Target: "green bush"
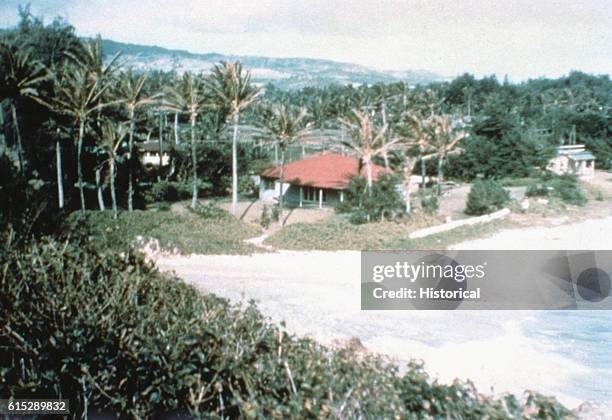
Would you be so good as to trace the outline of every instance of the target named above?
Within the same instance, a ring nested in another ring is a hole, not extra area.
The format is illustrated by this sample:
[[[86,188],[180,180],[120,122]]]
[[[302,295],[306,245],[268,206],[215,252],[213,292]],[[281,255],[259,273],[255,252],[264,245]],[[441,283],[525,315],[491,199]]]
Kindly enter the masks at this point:
[[[218,207],[215,203],[211,202],[205,203],[198,202],[195,208],[188,207],[193,213],[201,217],[206,219],[217,220],[226,219],[230,217],[228,212]]]
[[[243,176],[239,177],[238,182],[238,189],[239,193],[247,197],[253,198],[257,197],[259,191],[259,187],[250,176],[246,175],[248,176]]]
[[[101,413],[127,418],[146,418],[189,415],[199,418],[424,418],[520,418],[523,409],[514,396],[498,400],[480,395],[470,383],[455,382],[451,385],[443,385],[431,380],[419,364],[413,363],[400,375],[397,367],[377,356],[358,352],[354,346],[336,350],[327,349],[308,339],[299,339],[268,322],[252,304],[244,308],[238,308],[213,295],[202,295],[194,288],[177,279],[166,277],[135,254],[99,253],[86,243],[65,243],[44,239],[23,249],[7,248],[0,256],[0,349],[0,395],[17,398],[69,398],[73,419]],[[552,399],[530,396],[528,402],[562,418],[570,413]]]
[[[272,208],[270,216],[272,221],[277,222],[280,220],[281,212],[280,214],[280,209],[278,205],[273,205]]]
[[[144,198],[147,203],[153,203],[162,201],[173,202],[178,200],[191,199],[193,192],[193,184],[191,180],[187,181],[172,181],[162,180],[153,182],[149,188],[145,191]],[[209,182],[198,180],[198,192],[199,196],[209,195],[211,190],[211,186]]]
[[[270,213],[269,208],[267,205],[263,205],[263,206],[260,218],[260,223],[263,228],[267,229],[270,225],[272,221]]]
[[[421,207],[425,213],[430,214],[435,214],[439,208],[439,203],[437,194],[436,194],[431,191],[428,192],[424,191],[419,191],[419,195],[421,204]]]
[[[335,210],[339,213],[348,213],[351,223],[358,224],[387,220],[391,220],[404,214],[405,210],[405,204],[399,192],[396,187],[399,183],[398,177],[391,175],[382,175],[373,185],[370,192],[368,191],[366,178],[362,177],[354,177],[349,184],[344,202],[338,205]]]
[[[572,175],[559,175],[548,173],[543,175],[540,179],[528,186],[526,192],[526,196],[531,197],[552,197],[557,198],[567,203],[581,206],[585,204],[587,200],[578,183],[578,179]]]
[[[178,200],[179,196],[179,192],[175,182],[163,181],[159,181],[154,183],[151,187],[145,194],[145,200],[149,203],[164,201],[174,201]]]
[[[493,180],[484,180],[478,179],[473,184],[467,198],[465,214],[480,215],[487,214],[502,208],[510,201],[510,197],[508,191],[503,188],[499,183]]]

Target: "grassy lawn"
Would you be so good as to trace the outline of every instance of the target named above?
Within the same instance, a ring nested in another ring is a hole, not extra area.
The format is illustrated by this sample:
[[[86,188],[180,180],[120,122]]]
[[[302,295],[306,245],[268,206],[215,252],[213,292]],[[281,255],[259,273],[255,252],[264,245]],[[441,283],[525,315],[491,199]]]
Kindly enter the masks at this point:
[[[89,235],[90,240],[98,242],[101,246],[108,245],[127,247],[133,244],[137,237],[158,239],[161,249],[171,251],[175,249],[180,253],[185,254],[195,253],[200,254],[249,254],[258,250],[254,245],[246,244],[242,240],[258,235],[260,231],[258,227],[244,223],[224,212],[214,217],[207,217],[187,211],[179,213],[165,210],[144,210],[146,211],[121,212],[117,220],[113,219],[111,212],[88,211],[83,214],[76,212],[69,218],[72,228]]]
[[[338,215],[323,221],[314,223],[298,223],[284,228],[266,239],[265,243],[279,249],[300,250],[353,250],[376,249],[444,249],[453,244],[467,240],[479,238],[503,228],[510,227],[511,223],[507,221],[495,221],[479,225],[462,227],[436,235],[418,239],[409,239],[408,236],[412,231],[435,224],[436,220],[432,218],[403,223],[390,222],[372,223],[360,225],[353,225]]]
[[[500,230],[512,228],[515,224],[508,220],[495,220],[490,222],[474,225],[463,226],[446,232],[417,239],[402,239],[395,241],[389,241],[384,245],[389,249],[422,249],[443,250],[452,245],[465,241],[483,238]]]

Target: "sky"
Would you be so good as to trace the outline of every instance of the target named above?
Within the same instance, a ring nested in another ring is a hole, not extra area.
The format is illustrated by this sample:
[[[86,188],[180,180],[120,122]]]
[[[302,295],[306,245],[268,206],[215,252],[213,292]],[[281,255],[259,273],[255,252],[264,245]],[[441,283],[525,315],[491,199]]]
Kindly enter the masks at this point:
[[[555,77],[577,70],[600,74],[612,74],[612,0],[305,0],[30,0],[32,13],[49,21],[56,16],[67,18],[81,36],[97,35],[118,41],[182,49],[197,53],[216,52],[224,54],[319,58],[359,64],[382,70],[429,70],[445,76],[454,76],[467,71],[481,77],[492,74],[515,81],[544,76]],[[0,4],[0,27],[13,26],[17,20],[17,7],[27,0],[2,0]]]

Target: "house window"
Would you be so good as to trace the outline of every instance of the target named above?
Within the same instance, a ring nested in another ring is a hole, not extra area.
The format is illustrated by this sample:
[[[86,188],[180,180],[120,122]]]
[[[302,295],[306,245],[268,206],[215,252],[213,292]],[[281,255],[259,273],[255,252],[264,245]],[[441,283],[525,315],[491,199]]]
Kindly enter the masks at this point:
[[[275,188],[274,184],[274,180],[265,178],[263,181],[265,191],[266,190],[271,190]]]
[[[305,201],[319,201],[319,193],[320,189],[313,187],[303,187],[303,197]],[[323,189],[322,198],[324,203],[326,200],[326,191],[327,190]]]

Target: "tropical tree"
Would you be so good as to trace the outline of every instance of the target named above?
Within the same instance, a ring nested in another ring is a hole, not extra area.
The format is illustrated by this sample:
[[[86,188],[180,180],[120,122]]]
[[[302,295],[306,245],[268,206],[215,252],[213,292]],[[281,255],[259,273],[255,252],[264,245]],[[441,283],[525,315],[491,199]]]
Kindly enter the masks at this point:
[[[282,225],[283,195],[284,171],[286,160],[286,151],[289,145],[295,144],[305,137],[311,131],[311,123],[305,123],[305,119],[307,115],[306,109],[302,108],[298,109],[290,107],[285,104],[281,104],[273,107],[263,121],[264,127],[278,147],[280,154],[280,186],[279,207],[281,215],[280,220]]]
[[[52,100],[52,108],[59,113],[67,115],[73,119],[76,132],[75,138],[77,145],[77,171],[81,210],[85,211],[84,180],[82,166],[82,155],[85,133],[92,114],[106,107],[119,103],[121,100],[102,100],[103,95],[111,86],[111,80],[92,80],[86,67],[73,65],[66,67],[59,73],[61,77],[56,81],[55,94]]]
[[[68,50],[66,54],[76,65],[87,68],[89,77],[95,82],[106,81],[113,78],[123,66],[119,61],[121,53],[117,53],[105,61],[100,38],[83,43],[81,48],[74,52]]]
[[[128,131],[129,131],[125,124],[117,123],[109,119],[105,119],[102,125],[101,148],[107,155],[107,159],[102,163],[107,163],[109,166],[109,179],[113,213],[115,219],[118,213],[115,182],[116,176],[116,164],[119,158],[118,152],[125,138]]]
[[[130,70],[121,75],[119,86],[119,95],[122,99],[125,107],[128,113],[128,122],[129,126],[128,133],[128,152],[127,156],[128,162],[128,210],[133,212],[134,182],[134,142],[136,118],[136,114],[137,110],[144,106],[154,104],[161,95],[160,94],[148,95],[145,90],[145,86],[147,81],[147,76],[144,74],[136,78]]]
[[[236,210],[238,195],[238,180],[237,145],[238,129],[241,113],[251,105],[257,98],[261,92],[259,88],[254,87],[251,83],[251,75],[250,71],[243,72],[242,65],[238,62],[234,63],[222,62],[214,67],[211,76],[206,80],[215,104],[224,111],[227,120],[231,121],[233,125],[232,148],[232,203],[231,208],[232,214],[236,214]]]
[[[365,166],[367,183],[368,194],[371,194],[373,181],[373,176],[372,167],[374,158],[383,155],[397,144],[401,139],[397,138],[385,142],[387,129],[387,125],[384,125],[380,128],[376,128],[367,110],[361,110],[353,109],[350,118],[340,118],[340,125],[345,128],[349,136],[341,143],[355,152],[358,156],[361,163]]]
[[[177,85],[173,86],[168,89],[164,98],[164,107],[172,111],[189,115],[191,139],[192,177],[193,186],[191,207],[195,208],[197,203],[199,182],[198,183],[197,166],[196,131],[196,126],[198,115],[206,108],[210,108],[210,99],[206,95],[205,87],[200,77],[195,77],[187,71]]]
[[[44,81],[50,78],[50,75],[46,68],[38,61],[34,59],[29,51],[7,43],[3,42],[0,45],[0,102],[7,98],[10,102],[14,130],[17,143],[17,151],[19,167],[19,171],[23,173],[25,164],[24,160],[22,139],[16,105],[19,100],[24,98],[33,100],[43,104],[44,102],[38,90],[39,85]]]
[[[406,139],[409,143],[418,145],[421,167],[421,188],[425,187],[427,156],[432,150],[432,146],[430,143],[431,136],[430,129],[432,122],[432,117],[423,117],[413,112],[408,111],[404,115],[408,123],[409,133]]]
[[[438,161],[437,168],[437,190],[439,196],[441,193],[441,184],[443,177],[443,167],[447,158],[450,155],[463,153],[461,148],[457,147],[459,141],[466,137],[466,133],[463,129],[453,126],[453,116],[446,114],[442,115],[434,115],[431,119],[431,123],[427,130],[430,137],[429,144],[435,152],[423,157],[423,159],[428,159],[436,156]]]

